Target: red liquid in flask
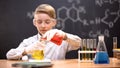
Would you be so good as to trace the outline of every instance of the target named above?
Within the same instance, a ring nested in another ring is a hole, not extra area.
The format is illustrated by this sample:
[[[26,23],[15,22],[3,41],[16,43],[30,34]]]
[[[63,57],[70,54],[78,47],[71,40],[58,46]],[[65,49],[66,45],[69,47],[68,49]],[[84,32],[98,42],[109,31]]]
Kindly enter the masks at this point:
[[[58,46],[61,45],[63,38],[64,37],[61,37],[55,34],[51,40],[50,41],[58,45]],[[47,39],[45,38],[41,38],[45,40]]]

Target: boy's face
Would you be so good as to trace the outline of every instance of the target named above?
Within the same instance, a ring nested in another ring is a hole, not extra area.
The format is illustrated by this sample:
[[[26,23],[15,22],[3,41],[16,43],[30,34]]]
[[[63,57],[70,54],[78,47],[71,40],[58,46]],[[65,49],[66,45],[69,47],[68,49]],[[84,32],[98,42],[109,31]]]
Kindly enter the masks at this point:
[[[38,13],[40,14],[35,14],[34,16],[33,23],[37,29],[39,33],[43,35],[45,32],[53,28],[56,24],[56,23],[55,19],[52,19],[48,14],[42,13]]]

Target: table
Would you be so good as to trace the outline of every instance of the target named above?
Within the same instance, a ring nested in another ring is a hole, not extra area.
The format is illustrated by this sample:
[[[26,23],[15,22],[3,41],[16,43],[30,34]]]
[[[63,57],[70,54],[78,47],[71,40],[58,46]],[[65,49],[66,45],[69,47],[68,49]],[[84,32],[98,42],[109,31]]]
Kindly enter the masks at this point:
[[[120,68],[120,60],[115,60],[117,59],[110,58],[110,64],[95,64],[91,62],[78,62],[78,59],[72,59],[60,60],[52,61],[53,65],[53,66],[49,68],[113,68],[111,67],[116,68]],[[11,64],[18,62],[23,62],[25,61],[15,60],[9,60],[1,59],[0,62],[0,67],[3,68],[14,68],[16,67],[12,67]],[[18,67],[17,66],[17,68],[18,68]]]

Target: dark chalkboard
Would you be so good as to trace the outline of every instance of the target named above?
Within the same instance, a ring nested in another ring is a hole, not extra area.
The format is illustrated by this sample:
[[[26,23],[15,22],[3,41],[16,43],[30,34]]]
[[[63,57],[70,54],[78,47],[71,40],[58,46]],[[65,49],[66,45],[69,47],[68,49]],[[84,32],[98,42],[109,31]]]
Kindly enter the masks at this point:
[[[119,41],[120,35],[120,31],[119,33],[120,27],[120,0],[0,0],[0,58],[6,58],[6,55],[5,55],[8,50],[12,48],[16,48],[22,40],[31,36],[35,34],[37,34],[37,32],[35,28],[32,23],[33,15],[32,15],[34,10],[38,5],[43,3],[47,3],[53,6],[56,10],[57,17],[58,23],[55,27],[69,33],[75,34],[82,38],[97,38],[100,34],[104,34],[105,36],[106,47],[107,47],[109,55],[112,56],[112,38],[114,37],[118,37],[118,47],[120,47],[120,39]],[[67,58],[70,58],[71,54],[73,57],[73,58],[77,58],[77,52],[76,50],[75,53],[72,52],[68,54]],[[73,56],[74,55],[76,55],[76,56]]]

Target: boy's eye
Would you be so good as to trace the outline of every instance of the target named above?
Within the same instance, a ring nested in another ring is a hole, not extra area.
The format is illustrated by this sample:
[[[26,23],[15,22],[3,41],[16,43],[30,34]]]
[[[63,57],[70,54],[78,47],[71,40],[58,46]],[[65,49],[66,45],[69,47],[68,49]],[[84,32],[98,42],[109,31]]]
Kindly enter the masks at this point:
[[[48,20],[44,22],[47,24],[52,23],[50,22],[52,21]]]
[[[36,20],[37,23],[40,24],[42,23],[49,24],[51,23],[51,20],[42,20],[44,21],[40,20]]]
[[[37,21],[37,23],[41,24],[43,22],[41,21]]]

